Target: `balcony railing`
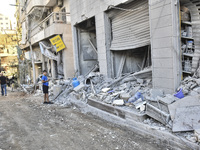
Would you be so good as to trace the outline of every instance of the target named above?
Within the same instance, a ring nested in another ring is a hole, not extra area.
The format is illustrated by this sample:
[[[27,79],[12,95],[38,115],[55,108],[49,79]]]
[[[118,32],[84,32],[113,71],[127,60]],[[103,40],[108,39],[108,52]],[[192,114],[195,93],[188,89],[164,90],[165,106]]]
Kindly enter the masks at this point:
[[[36,26],[32,28],[30,33],[30,37],[32,37],[41,31],[46,29],[48,27],[52,25],[53,24],[70,24],[70,15],[69,13],[59,12],[53,12],[43,20]]]

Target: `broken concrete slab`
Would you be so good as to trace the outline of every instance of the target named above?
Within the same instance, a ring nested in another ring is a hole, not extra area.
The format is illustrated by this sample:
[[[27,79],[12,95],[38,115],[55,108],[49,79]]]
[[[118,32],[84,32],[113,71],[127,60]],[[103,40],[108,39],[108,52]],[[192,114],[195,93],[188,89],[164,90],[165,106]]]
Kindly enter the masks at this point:
[[[120,98],[124,100],[128,100],[130,98],[130,94],[128,93],[121,93],[120,96]]]
[[[195,95],[197,96],[188,96],[178,100],[178,101],[175,102],[169,105],[168,106],[169,111],[171,116],[171,119],[174,120],[176,109],[180,107],[191,106],[195,106],[200,104],[200,95]]]
[[[164,91],[161,89],[151,89],[150,92],[150,97],[154,99],[156,99],[159,95],[159,97],[163,97],[164,95]]]
[[[145,68],[145,69],[135,73],[132,75],[135,76],[136,78],[147,79],[151,79],[152,77],[152,68]]]
[[[178,100],[180,100],[172,95],[168,94],[164,97],[157,97],[160,102],[165,104],[168,105]]]
[[[122,99],[118,99],[120,100],[114,100],[112,104],[112,105],[123,106],[124,104],[124,100]]]
[[[142,84],[144,83],[144,80],[142,79],[137,79],[137,83]]]
[[[64,86],[58,85],[54,85],[53,88],[53,94],[55,99],[58,95],[58,93],[59,95],[62,90],[62,87]]]
[[[175,118],[174,118],[172,131],[174,132],[191,131],[196,130],[194,129],[199,129],[200,127],[200,105],[196,106],[190,106],[178,108],[176,109]]]

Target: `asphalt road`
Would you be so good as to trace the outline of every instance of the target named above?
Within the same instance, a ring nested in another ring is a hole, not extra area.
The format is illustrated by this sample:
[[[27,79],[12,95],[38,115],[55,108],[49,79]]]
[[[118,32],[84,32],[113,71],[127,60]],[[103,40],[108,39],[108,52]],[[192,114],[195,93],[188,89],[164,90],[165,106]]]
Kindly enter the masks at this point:
[[[79,112],[78,109],[69,107],[63,107],[54,105],[46,105],[42,104],[42,97],[37,97],[25,95],[19,92],[12,93],[8,93],[8,97],[0,97],[0,150],[71,150],[112,150],[116,149],[123,150],[166,150],[169,148],[156,144],[152,139],[148,139],[140,136],[129,130],[123,127],[116,126],[98,118],[89,115],[85,115]]]

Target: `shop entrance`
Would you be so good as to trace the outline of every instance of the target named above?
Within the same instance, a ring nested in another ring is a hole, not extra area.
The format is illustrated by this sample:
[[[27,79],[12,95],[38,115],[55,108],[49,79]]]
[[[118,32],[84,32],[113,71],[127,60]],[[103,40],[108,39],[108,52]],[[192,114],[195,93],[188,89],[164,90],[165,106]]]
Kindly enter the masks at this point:
[[[91,18],[86,20],[80,23],[76,26],[78,39],[78,52],[79,68],[78,72],[82,75],[87,75],[91,70],[96,71],[93,69],[99,69],[96,67],[98,64],[98,59],[96,39],[96,32],[95,21],[95,17],[93,17]]]

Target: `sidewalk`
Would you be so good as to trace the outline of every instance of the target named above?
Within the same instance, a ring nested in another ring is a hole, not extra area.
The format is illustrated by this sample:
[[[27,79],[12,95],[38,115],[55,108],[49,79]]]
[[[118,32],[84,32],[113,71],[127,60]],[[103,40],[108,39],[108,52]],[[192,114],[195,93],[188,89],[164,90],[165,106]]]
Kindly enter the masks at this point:
[[[200,150],[200,146],[196,144],[191,142],[168,131],[163,131],[153,128],[152,127],[148,125],[143,123],[144,120],[147,116],[145,114],[141,115],[135,114],[137,113],[132,112],[113,106],[102,103],[92,99],[89,99],[87,103],[85,103],[79,100],[71,99],[70,98],[68,105],[72,105],[78,108],[82,113],[87,114],[91,114],[109,122],[113,123],[117,125],[125,127],[129,130],[131,130],[138,134],[139,134],[146,137],[153,138],[155,141],[172,149],[181,150]]]

